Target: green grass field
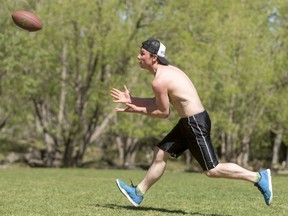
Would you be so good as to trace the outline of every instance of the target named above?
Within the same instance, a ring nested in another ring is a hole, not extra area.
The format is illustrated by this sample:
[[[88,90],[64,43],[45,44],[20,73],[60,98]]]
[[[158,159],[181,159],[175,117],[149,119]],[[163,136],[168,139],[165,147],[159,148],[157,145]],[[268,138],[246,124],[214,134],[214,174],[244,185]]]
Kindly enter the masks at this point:
[[[125,182],[130,183],[129,178],[133,180],[135,184],[139,182],[145,174],[145,171],[106,170],[84,169],[40,169],[14,168],[0,170],[0,215],[30,216],[39,215],[65,215],[69,216],[108,215],[118,216],[123,215],[147,215],[151,216],[158,215],[203,215],[213,216],[232,215],[243,215],[247,216],[252,215],[288,215],[288,176],[283,176],[273,175],[273,183],[274,199],[271,206],[266,206],[263,197],[253,185],[249,183],[240,181],[220,179],[211,179],[202,174],[167,171],[156,185],[150,189],[140,207],[133,207],[119,191],[115,183],[115,178],[120,178]]]

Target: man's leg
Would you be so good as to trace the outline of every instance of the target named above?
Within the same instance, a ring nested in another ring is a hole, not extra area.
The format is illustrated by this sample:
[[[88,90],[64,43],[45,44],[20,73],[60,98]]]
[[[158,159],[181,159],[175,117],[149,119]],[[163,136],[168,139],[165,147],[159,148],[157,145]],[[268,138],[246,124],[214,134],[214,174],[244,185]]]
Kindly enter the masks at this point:
[[[243,168],[240,166],[236,164],[232,163],[219,163],[216,167],[206,172],[206,175],[210,177],[221,178],[236,179],[248,181],[254,183],[254,184],[260,191],[264,197],[265,203],[268,205],[270,205],[272,201],[273,197],[272,186],[271,173],[269,169],[261,171],[262,172],[253,172]]]
[[[155,147],[154,152],[154,158],[152,163],[146,175],[142,181],[137,186],[142,193],[144,193],[156,182],[160,179],[164,172],[166,167],[167,161],[167,159],[169,155],[168,153],[162,150],[157,147]]]
[[[154,152],[154,156],[153,161],[146,175],[139,185],[137,186],[132,185],[130,186],[126,185],[124,182],[119,179],[116,179],[116,183],[118,187],[123,194],[134,206],[139,206],[143,199],[144,194],[156,181],[160,179],[164,172],[166,167],[167,161],[169,154],[165,152],[157,147],[155,147]]]
[[[206,175],[209,177],[219,178],[238,179],[248,181],[254,183],[258,182],[258,174],[257,172],[253,172],[243,168],[240,166],[236,164],[232,163],[219,163],[216,167],[206,172]]]

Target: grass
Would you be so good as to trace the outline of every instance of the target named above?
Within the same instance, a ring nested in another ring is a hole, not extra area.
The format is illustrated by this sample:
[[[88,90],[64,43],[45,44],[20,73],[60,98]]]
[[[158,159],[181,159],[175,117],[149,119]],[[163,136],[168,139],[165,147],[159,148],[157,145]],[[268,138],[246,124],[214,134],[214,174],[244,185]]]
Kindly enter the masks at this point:
[[[288,176],[273,175],[273,181],[274,199],[271,206],[266,206],[263,197],[254,186],[246,182],[232,180],[218,179],[209,179],[204,174],[190,173],[178,173],[167,171],[156,185],[150,189],[140,207],[134,208],[119,191],[115,183],[115,178],[120,178],[129,184],[129,177],[133,179],[134,183],[138,183],[146,173],[145,171],[102,170],[88,169],[41,169],[14,168],[0,170],[0,215],[27,216],[41,215],[48,216],[65,215],[70,216],[111,215],[115,216],[126,215],[147,215],[151,216],[162,215],[202,215],[212,216],[233,215],[243,215],[247,216],[252,215],[288,215],[288,188],[287,186]]]

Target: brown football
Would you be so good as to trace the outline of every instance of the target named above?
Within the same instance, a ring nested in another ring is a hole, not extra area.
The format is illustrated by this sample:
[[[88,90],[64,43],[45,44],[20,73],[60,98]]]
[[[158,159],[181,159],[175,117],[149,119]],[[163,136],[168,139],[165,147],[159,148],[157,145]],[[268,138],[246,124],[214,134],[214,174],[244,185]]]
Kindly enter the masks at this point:
[[[12,13],[12,18],[15,24],[21,28],[27,30],[31,32],[40,30],[41,28],[42,30],[42,23],[40,19],[33,13],[29,11],[16,11]]]

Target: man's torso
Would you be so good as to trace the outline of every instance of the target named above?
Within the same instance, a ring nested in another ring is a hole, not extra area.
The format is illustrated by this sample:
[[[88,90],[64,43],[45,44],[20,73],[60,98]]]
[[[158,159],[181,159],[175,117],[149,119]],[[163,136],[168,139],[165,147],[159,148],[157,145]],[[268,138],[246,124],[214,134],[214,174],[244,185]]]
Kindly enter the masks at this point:
[[[176,110],[178,114],[182,117],[188,117],[199,113],[205,110],[199,97],[196,89],[191,81],[186,74],[179,69],[170,65],[159,68],[159,74],[156,75],[154,80],[161,79],[161,82],[164,82],[167,89],[169,100],[170,102]]]

